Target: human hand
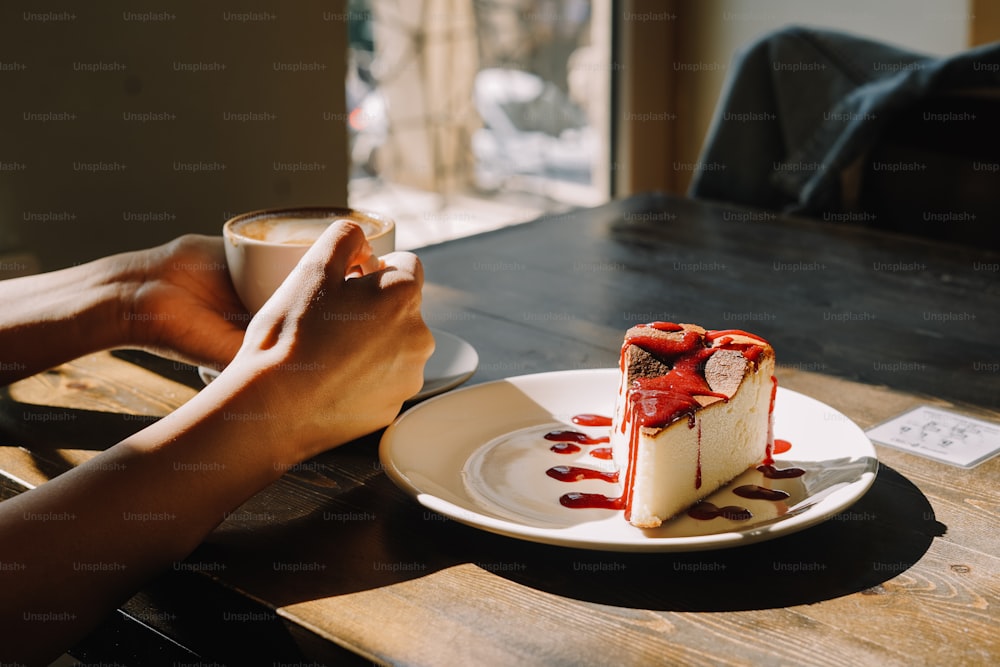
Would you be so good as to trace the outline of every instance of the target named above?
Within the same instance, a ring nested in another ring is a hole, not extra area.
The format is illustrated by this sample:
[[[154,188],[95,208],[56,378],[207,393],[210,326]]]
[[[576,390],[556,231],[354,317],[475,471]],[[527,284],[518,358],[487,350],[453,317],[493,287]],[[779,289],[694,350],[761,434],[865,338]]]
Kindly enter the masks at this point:
[[[230,366],[216,382],[237,382],[253,389],[256,405],[264,405],[268,421],[282,432],[278,440],[295,445],[289,461],[291,465],[332,446],[352,440],[387,425],[397,414],[403,402],[414,395],[422,385],[424,364],[433,350],[433,337],[423,321],[420,310],[423,275],[419,260],[411,253],[394,252],[377,261],[359,226],[347,222],[333,224],[315,243],[286,280],[252,320],[246,332],[244,344]]]
[[[221,369],[231,361],[242,343],[245,328],[251,317],[235,293],[230,280],[221,237],[185,235],[166,244],[151,249],[118,256],[129,265],[124,273],[128,278],[128,295],[123,317],[127,330],[125,337],[127,341],[167,357],[178,358],[187,362]]]

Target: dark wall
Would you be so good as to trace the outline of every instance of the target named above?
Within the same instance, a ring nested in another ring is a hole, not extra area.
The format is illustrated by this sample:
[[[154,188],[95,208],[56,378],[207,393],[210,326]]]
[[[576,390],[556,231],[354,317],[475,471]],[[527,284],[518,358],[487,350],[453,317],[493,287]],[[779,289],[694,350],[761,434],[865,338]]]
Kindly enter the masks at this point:
[[[243,211],[282,204],[346,204],[348,171],[344,91],[347,29],[345,1],[312,0],[221,3],[178,0],[157,4],[121,2],[41,4],[15,0],[0,7],[0,254],[26,250],[39,258],[43,269],[57,268],[121,250],[152,245],[186,232],[217,233],[227,216]]]

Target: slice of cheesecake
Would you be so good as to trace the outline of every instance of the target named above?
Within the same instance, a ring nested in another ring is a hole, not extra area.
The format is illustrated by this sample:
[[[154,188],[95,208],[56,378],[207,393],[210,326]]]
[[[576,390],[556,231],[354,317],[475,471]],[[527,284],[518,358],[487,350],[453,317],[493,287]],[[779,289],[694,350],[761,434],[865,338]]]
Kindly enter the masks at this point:
[[[697,325],[658,322],[630,328],[626,333],[621,354],[621,380],[611,434],[613,457],[619,468],[625,518],[638,527],[655,527],[717,490],[750,467],[769,458],[773,440],[771,418],[776,387],[774,350],[764,339],[739,330],[708,331]]]

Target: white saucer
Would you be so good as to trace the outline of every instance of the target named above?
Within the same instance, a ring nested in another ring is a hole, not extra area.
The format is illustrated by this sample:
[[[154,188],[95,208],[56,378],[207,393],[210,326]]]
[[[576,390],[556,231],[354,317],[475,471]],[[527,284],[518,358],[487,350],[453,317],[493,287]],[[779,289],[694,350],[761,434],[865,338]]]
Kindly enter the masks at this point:
[[[618,387],[618,368],[554,372],[521,376],[464,388],[417,405],[402,414],[383,434],[379,454],[389,478],[424,506],[456,520],[484,530],[526,540],[573,547],[617,551],[689,551],[731,547],[774,538],[815,525],[846,509],[863,495],[874,481],[878,465],[873,445],[858,426],[840,412],[812,398],[779,387],[774,410],[775,437],[792,442],[791,450],[775,456],[778,468],[799,467],[806,472],[799,478],[767,480],[754,468],[706,499],[719,507],[735,505],[750,509],[754,517],[740,522],[721,517],[702,521],[683,514],[655,529],[638,529],[624,520],[621,510],[566,508],[559,503],[560,496],[568,491],[595,492],[614,497],[621,493],[616,483],[599,480],[564,482],[546,476],[547,468],[572,464],[605,471],[610,462],[589,457],[589,446],[572,455],[553,452],[544,436],[548,431],[571,429],[606,436],[609,428],[584,428],[572,423],[572,416],[584,413],[611,415]],[[767,485],[790,493],[784,502],[749,500],[736,496],[732,489],[745,484]]]
[[[431,328],[435,341],[435,350],[425,365],[423,388],[409,401],[419,401],[444,392],[462,384],[474,374],[478,366],[479,358],[475,348],[462,338],[446,332]]]
[[[474,374],[478,366],[478,354],[473,346],[466,341],[452,334],[431,328],[435,341],[435,351],[425,365],[423,388],[408,402],[416,402],[444,392],[462,384]],[[206,385],[218,377],[219,371],[208,367],[198,366],[199,377]]]

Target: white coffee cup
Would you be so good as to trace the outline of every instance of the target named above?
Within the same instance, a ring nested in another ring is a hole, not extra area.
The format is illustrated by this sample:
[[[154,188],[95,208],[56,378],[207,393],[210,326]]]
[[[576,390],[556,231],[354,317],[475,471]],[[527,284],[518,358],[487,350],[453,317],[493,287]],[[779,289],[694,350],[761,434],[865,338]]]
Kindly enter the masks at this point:
[[[256,313],[284,280],[326,227],[339,220],[348,220],[361,225],[376,257],[387,254],[395,250],[395,224],[392,219],[372,212],[340,207],[299,207],[282,209],[268,209],[244,213],[227,220],[223,227],[226,257],[231,278],[237,294],[250,313]]]

